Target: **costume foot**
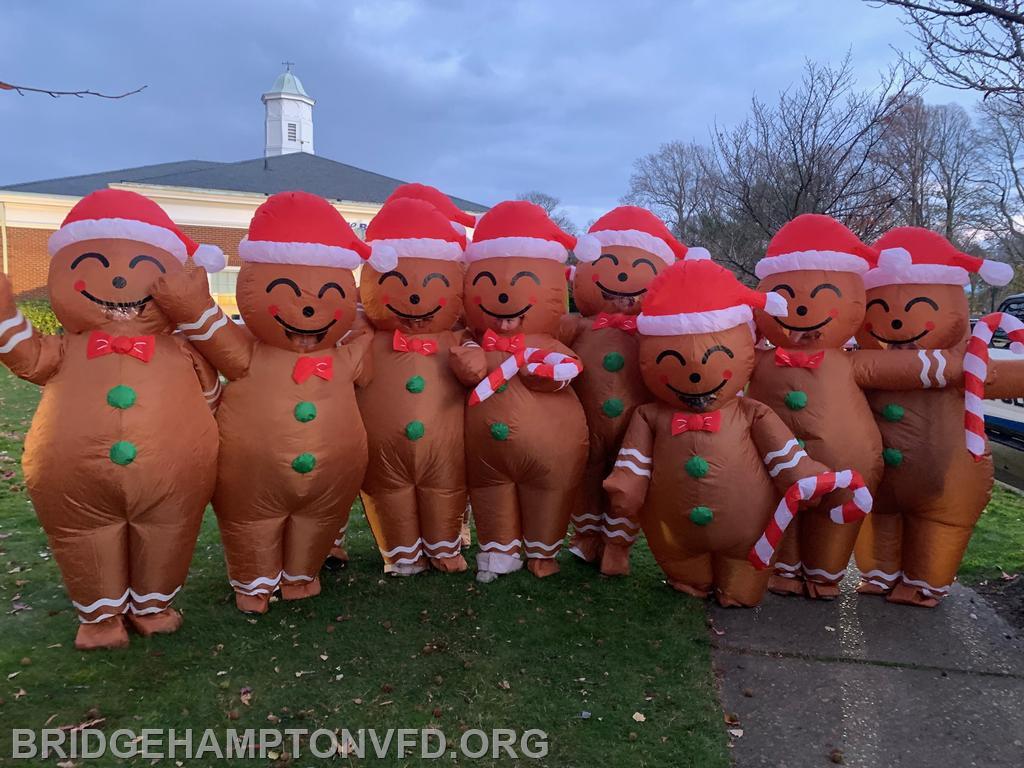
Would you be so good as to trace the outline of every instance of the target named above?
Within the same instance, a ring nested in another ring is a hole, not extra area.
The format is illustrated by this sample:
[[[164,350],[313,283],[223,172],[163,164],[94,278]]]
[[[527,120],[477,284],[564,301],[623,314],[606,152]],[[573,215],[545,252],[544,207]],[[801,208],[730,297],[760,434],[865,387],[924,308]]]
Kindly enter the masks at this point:
[[[169,634],[178,631],[184,622],[180,613],[172,608],[167,608],[157,613],[140,615],[128,614],[129,623],[134,631],[145,638],[155,634]]]
[[[601,574],[607,576],[627,576],[630,572],[630,546],[616,543],[605,543],[603,550],[600,565]]]
[[[745,601],[734,597],[726,593],[719,591],[716,594],[716,600],[721,607],[732,608],[732,607],[743,608],[753,608],[760,604],[762,600],[760,597],[753,601],[747,600]]]
[[[602,540],[600,536],[594,535],[575,533],[570,542],[569,551],[582,560],[589,563],[597,562],[600,558],[602,553]]]
[[[312,581],[287,584],[283,583],[280,585],[281,595],[284,600],[298,600],[316,596],[320,594],[321,588],[319,577],[315,577]]]
[[[899,604],[930,608],[937,606],[939,602],[937,598],[925,596],[919,588],[901,582],[894,587],[888,598],[888,602]]]
[[[675,590],[699,598],[703,599],[707,597],[709,593],[709,589],[704,589],[698,588],[677,580],[669,578],[666,582]]]
[[[805,583],[806,596],[811,599],[829,600],[833,600],[840,595],[840,590],[838,584],[826,584],[808,580]]]
[[[536,578],[545,578],[556,574],[560,572],[560,567],[556,559],[550,558],[532,558],[527,561],[527,568]]]
[[[873,583],[865,581],[861,581],[857,587],[856,590],[858,594],[876,596],[885,596],[891,593],[891,588],[885,588]]]
[[[349,560],[349,556],[345,547],[335,546],[331,550],[323,566],[329,571],[337,571],[346,567]]]
[[[805,592],[804,581],[801,577],[784,577],[773,573],[769,580],[768,589],[772,593],[785,596],[790,595],[804,595]]]
[[[444,573],[458,573],[465,572],[468,567],[466,559],[460,554],[451,557],[439,558],[430,558],[430,563],[433,568]]]
[[[498,578],[499,574],[493,571],[482,571],[478,570],[475,578],[478,583],[490,583],[494,581]]]
[[[399,564],[385,564],[384,569],[385,573],[394,577],[411,576],[419,574],[429,570],[429,564],[426,558],[419,558],[416,562]]]
[[[237,609],[244,613],[251,614],[265,614],[269,607],[270,595],[258,594],[260,595],[248,595],[236,592],[235,599]]]
[[[129,637],[122,616],[119,615],[94,624],[80,624],[77,633],[74,645],[77,650],[113,649],[129,647]]]

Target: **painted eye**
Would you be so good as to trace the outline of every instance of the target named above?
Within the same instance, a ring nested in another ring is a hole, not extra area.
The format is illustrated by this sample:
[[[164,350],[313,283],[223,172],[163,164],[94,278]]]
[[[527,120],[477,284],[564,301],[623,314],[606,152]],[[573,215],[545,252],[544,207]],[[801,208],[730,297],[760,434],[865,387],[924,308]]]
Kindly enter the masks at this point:
[[[890,310],[888,303],[884,300],[880,298],[875,298],[868,301],[866,305],[866,309],[869,309],[874,306],[880,306],[887,314]]]
[[[658,272],[657,268],[653,262],[649,259],[641,257],[635,260],[632,265],[635,269],[638,265],[645,264],[655,275],[659,273]]]
[[[829,283],[824,283],[815,287],[810,293],[810,297],[813,298],[820,292],[824,290],[828,290],[834,292],[836,296],[841,297],[843,296],[839,288],[833,284]]]
[[[342,287],[337,282],[328,282],[321,287],[318,293],[318,298],[323,298],[329,289],[335,289],[341,297],[345,299],[346,295]]]
[[[149,262],[155,265],[159,269],[161,273],[166,273],[166,270],[162,263],[156,258],[149,255],[142,254],[134,257],[129,263],[129,268],[133,269],[140,263],[145,262]]]
[[[668,349],[660,352],[656,358],[656,364],[660,364],[663,359],[668,358],[673,358],[677,360],[680,365],[685,366],[686,362],[682,355],[677,351],[673,349]]]
[[[266,292],[269,293],[277,286],[286,286],[292,289],[297,297],[302,295],[299,286],[292,280],[288,278],[276,278],[267,285]]]
[[[422,284],[424,288],[433,280],[439,280],[443,282],[446,287],[450,287],[450,283],[448,279],[444,274],[440,273],[429,273],[424,279]]]
[[[771,291],[779,293],[788,293],[790,297],[795,299],[795,291],[790,285],[786,284],[778,284],[772,288]]]
[[[734,359],[734,354],[731,349],[723,345],[714,345],[706,350],[702,357],[702,364],[706,364],[710,358],[715,353],[719,353],[727,355],[730,359]]]
[[[541,282],[539,278],[535,273],[528,271],[520,271],[514,276],[510,282],[511,285],[515,285],[517,281],[523,278],[528,278],[533,280],[537,285],[541,285]]]
[[[494,275],[490,272],[485,270],[478,273],[472,280],[471,285],[475,285],[482,279],[487,278],[496,288],[497,281]]]
[[[619,262],[618,258],[614,254],[608,253],[603,253],[593,262],[595,265],[603,259],[607,259],[613,264],[617,266]]]
[[[94,259],[100,262],[105,268],[109,268],[109,261],[103,254],[96,252],[88,252],[80,255],[73,260],[71,264],[70,269],[74,270],[81,263],[86,260]]]
[[[378,285],[382,285],[386,279],[393,278],[397,279],[401,282],[403,286],[408,286],[408,281],[402,273],[396,270],[392,270],[381,275],[378,281]]]
[[[934,310],[938,312],[939,308],[936,302],[930,298],[922,296],[920,297],[916,297],[907,302],[905,306],[905,311],[909,311],[914,306],[918,304],[925,304],[931,307]]]

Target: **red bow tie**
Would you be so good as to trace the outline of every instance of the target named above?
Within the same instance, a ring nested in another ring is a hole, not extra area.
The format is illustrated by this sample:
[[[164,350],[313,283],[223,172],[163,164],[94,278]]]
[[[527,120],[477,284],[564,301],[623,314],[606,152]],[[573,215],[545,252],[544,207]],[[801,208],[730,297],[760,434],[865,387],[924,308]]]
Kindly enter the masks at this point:
[[[782,367],[794,367],[812,369],[817,369],[820,365],[824,357],[825,352],[823,350],[812,353],[806,353],[795,351],[786,351],[780,347],[775,349],[775,365]]]
[[[112,354],[118,354],[131,356],[145,363],[149,362],[155,351],[155,339],[154,335],[136,336],[114,336],[102,331],[94,331],[90,334],[87,344],[87,358],[91,359]]]
[[[302,356],[297,360],[293,369],[292,378],[297,384],[301,384],[308,380],[311,376],[316,376],[326,381],[331,381],[333,374],[333,359],[329,356],[316,357]]]
[[[672,417],[671,432],[673,436],[692,431],[704,431],[714,433],[720,431],[721,411],[715,411],[707,414],[700,414],[681,412],[674,413]]]
[[[508,352],[515,354],[524,350],[526,345],[525,339],[525,335],[521,333],[508,337],[500,335],[489,329],[485,331],[482,342],[483,349],[487,351],[496,351]]]
[[[393,350],[400,352],[412,352],[426,356],[434,355],[438,350],[438,345],[436,341],[428,339],[422,339],[405,335],[401,331],[396,329],[393,338]]]
[[[608,328],[615,328],[631,334],[636,333],[637,329],[636,316],[599,312],[593,322],[592,329],[596,330]]]

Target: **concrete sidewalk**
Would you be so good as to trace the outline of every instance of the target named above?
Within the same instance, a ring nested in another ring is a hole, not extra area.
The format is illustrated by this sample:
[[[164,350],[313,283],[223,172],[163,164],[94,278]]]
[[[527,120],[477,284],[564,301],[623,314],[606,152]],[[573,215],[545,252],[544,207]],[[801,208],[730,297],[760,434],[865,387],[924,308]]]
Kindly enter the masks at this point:
[[[851,569],[841,597],[832,603],[769,595],[758,610],[712,608],[714,656],[725,711],[737,715],[742,735],[732,737],[735,762],[738,767],[800,768],[841,764],[863,768],[948,768],[1024,766],[1024,640],[970,588],[955,585],[951,595],[935,610],[890,605],[878,597],[860,597],[853,592],[857,574]]]

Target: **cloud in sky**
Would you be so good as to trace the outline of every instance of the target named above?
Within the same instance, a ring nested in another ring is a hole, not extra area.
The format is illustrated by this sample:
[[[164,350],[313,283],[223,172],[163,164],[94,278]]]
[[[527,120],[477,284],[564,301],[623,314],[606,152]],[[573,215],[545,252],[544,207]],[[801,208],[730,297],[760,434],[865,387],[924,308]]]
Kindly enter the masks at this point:
[[[743,118],[753,93],[769,98],[798,79],[804,58],[837,62],[850,50],[860,83],[867,88],[895,57],[892,47],[913,48],[896,12],[852,0],[693,0],[671,4],[657,0],[533,0],[498,2],[459,0],[367,0],[341,3],[330,0],[178,0],[173,3],[114,2],[45,4],[29,0],[7,0],[0,32],[0,80],[61,89],[91,88],[112,92],[148,85],[144,93],[118,102],[0,93],[0,184],[183,159],[240,160],[263,154],[263,108],[259,98],[290,58],[307,90],[315,99],[316,153],[403,179],[426,181],[460,196],[490,204],[533,188],[561,197],[580,225],[613,205],[626,189],[633,159],[672,139],[706,139],[711,123],[729,124]],[[970,99],[947,92],[932,95],[935,100]]]

